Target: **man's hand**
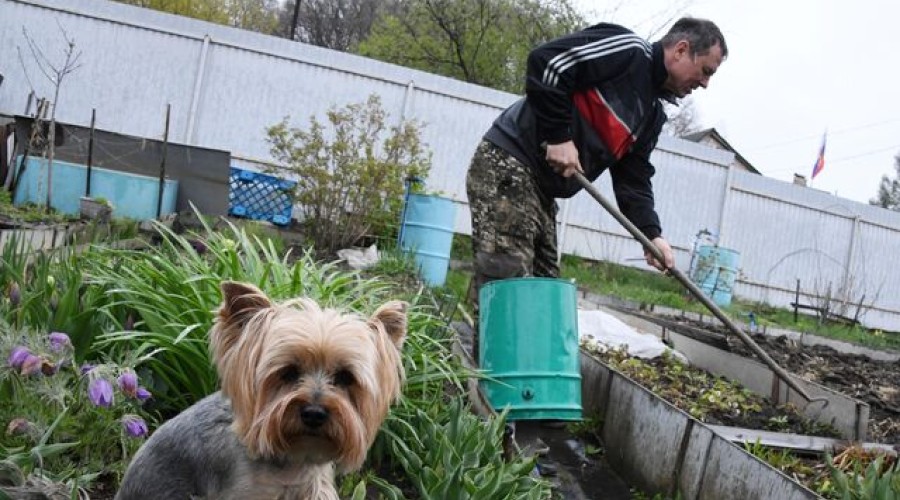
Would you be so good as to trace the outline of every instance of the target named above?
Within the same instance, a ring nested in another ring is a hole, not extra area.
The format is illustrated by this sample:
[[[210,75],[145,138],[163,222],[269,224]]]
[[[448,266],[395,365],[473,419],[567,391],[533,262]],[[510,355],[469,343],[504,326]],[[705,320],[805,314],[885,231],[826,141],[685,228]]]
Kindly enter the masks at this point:
[[[572,140],[558,144],[547,145],[545,158],[549,165],[559,174],[567,178],[573,175],[576,171],[583,173],[583,171],[579,160],[578,151]]]
[[[658,269],[659,270],[665,272],[669,269],[674,267],[674,257],[672,249],[666,240],[660,236],[652,240],[652,242],[661,252],[664,258],[664,265],[657,260],[650,251],[649,252],[646,248],[644,253],[647,264]]]

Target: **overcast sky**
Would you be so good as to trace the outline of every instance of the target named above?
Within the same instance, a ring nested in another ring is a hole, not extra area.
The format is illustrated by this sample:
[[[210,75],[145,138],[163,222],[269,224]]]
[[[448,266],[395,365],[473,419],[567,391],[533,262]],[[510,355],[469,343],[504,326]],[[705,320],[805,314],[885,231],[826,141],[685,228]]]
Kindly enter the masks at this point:
[[[766,176],[790,182],[796,172],[809,178],[824,134],[828,130],[825,169],[810,183],[814,188],[864,203],[875,195],[882,175],[894,176],[894,158],[900,151],[900,44],[896,41],[900,25],[900,2],[893,0],[693,0],[633,0],[629,2],[574,0],[591,21],[612,20],[656,41],[663,33],[659,27],[676,9],[682,14],[711,19],[721,27],[729,48],[729,56],[706,90],[695,91],[694,98],[700,124],[704,127],[715,127],[733,147]],[[622,5],[613,12],[608,5]]]

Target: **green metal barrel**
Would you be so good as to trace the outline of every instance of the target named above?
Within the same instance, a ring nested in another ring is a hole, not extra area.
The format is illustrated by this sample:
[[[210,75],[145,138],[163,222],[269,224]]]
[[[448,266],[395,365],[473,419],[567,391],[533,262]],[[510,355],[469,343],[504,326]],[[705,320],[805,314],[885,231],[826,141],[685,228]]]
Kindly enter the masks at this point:
[[[578,420],[582,419],[580,365],[576,289],[575,284],[566,280],[545,278],[516,278],[489,282],[482,287],[479,294],[480,310],[479,315],[480,357],[479,362],[487,377],[480,384],[492,407],[498,410],[509,408],[508,420]]]

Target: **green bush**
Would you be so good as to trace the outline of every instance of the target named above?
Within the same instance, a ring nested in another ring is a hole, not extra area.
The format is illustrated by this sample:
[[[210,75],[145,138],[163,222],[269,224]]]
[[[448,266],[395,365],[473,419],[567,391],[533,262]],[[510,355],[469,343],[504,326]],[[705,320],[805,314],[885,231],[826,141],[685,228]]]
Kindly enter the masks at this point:
[[[281,166],[269,168],[268,172],[296,179],[294,198],[308,240],[314,242],[317,249],[329,255],[340,249],[352,246],[367,236],[388,236],[398,224],[405,179],[410,176],[425,177],[430,169],[431,158],[420,138],[420,125],[412,120],[390,128],[385,124],[387,116],[377,95],[371,95],[365,103],[354,103],[338,109],[333,108],[327,113],[328,129],[313,116],[307,130],[289,127],[287,118],[267,130],[272,155]]]

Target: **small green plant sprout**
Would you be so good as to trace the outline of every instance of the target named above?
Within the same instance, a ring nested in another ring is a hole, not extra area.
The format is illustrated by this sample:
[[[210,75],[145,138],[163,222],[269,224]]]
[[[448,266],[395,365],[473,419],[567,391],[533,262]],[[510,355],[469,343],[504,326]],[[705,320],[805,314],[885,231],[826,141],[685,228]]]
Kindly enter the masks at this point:
[[[768,428],[772,430],[782,430],[788,428],[789,424],[789,420],[787,415],[782,415],[778,416],[772,417],[768,419]]]
[[[113,206],[111,202],[106,198],[101,196],[97,196],[99,197],[93,197],[94,202],[112,208]]]
[[[585,445],[584,451],[585,455],[590,456],[596,456],[601,455],[604,451],[602,447],[588,444],[589,445]]]

